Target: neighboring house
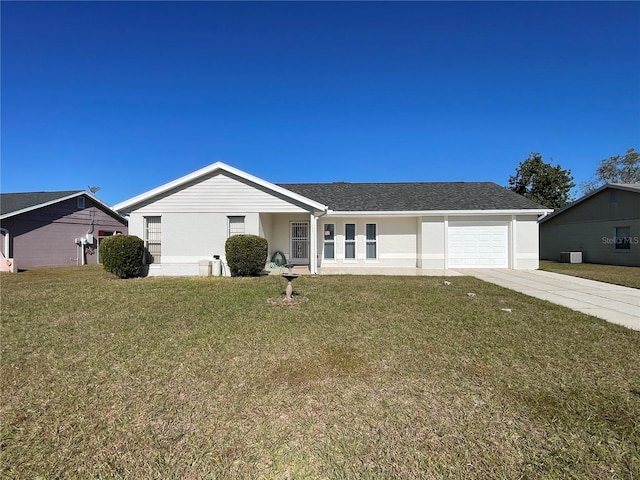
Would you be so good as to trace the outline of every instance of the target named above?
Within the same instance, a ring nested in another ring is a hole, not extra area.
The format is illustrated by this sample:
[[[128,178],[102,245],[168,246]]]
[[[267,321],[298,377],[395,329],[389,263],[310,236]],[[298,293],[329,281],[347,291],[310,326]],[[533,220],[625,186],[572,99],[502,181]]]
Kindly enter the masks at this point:
[[[310,273],[318,273],[318,268],[330,267],[344,273],[370,267],[394,269],[410,267],[425,271],[455,268],[495,268],[536,269],[538,265],[538,217],[551,211],[493,183],[379,183],[273,184],[219,162],[113,206],[114,210],[129,217],[129,233],[142,237],[153,258],[148,275],[198,275],[198,261],[219,255],[224,259],[225,240],[231,235],[241,233],[260,235],[269,241],[270,258],[279,251],[293,264],[308,266]]]
[[[561,252],[582,252],[582,262],[631,266],[640,266],[640,184],[607,184],[581,198],[569,205],[540,220],[540,259],[559,261]]]
[[[99,262],[98,247],[102,238],[117,233],[127,234],[127,221],[87,191],[69,191],[9,193],[0,194],[0,232],[2,233],[0,269],[13,271],[43,266],[95,264]]]

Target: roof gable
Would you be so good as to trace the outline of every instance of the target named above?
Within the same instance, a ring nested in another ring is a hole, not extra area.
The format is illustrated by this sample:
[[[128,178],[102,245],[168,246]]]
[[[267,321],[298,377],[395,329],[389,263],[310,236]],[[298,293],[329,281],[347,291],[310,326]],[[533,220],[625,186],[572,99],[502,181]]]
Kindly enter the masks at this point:
[[[610,184],[606,184],[576,200],[568,205],[540,219],[540,224],[554,218],[570,209],[571,209],[586,201],[605,190],[617,190],[626,191],[637,194],[640,194],[640,184],[624,184],[612,183]]]
[[[219,173],[223,173],[281,198],[287,199],[293,203],[304,205],[311,209],[319,211],[326,211],[326,206],[313,200],[244,172],[221,162],[217,162],[208,166],[172,181],[115,205],[114,210],[121,212],[129,212],[180,190],[206,180]]]
[[[29,192],[7,193],[0,194],[0,218],[4,219],[16,216],[67,200],[76,197],[84,197],[88,198],[104,211],[126,225],[126,220],[107,205],[91,194],[85,191],[72,190],[70,191],[36,192]]]
[[[280,184],[280,186],[325,204],[334,211],[357,212],[449,211],[502,210],[550,210],[545,207],[533,202],[514,192],[491,182],[417,182],[395,183],[359,183],[337,182],[333,183]]]

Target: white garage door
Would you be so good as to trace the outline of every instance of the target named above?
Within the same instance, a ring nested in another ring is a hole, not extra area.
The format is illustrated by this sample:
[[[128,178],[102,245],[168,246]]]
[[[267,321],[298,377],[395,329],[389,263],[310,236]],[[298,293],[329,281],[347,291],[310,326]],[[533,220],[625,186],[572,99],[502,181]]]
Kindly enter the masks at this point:
[[[448,268],[508,268],[508,232],[507,225],[458,225],[451,223],[448,230]]]

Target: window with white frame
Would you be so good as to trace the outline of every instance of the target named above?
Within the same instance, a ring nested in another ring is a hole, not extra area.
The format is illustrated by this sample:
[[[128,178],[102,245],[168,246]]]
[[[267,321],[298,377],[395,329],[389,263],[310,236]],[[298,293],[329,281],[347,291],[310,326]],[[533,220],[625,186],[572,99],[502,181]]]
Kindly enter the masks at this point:
[[[631,235],[630,226],[624,226],[620,227],[614,227],[614,249],[617,251],[629,251],[631,247]]]
[[[228,236],[231,236],[245,233],[245,216],[228,216]]]
[[[148,253],[147,258],[147,263],[149,264],[161,262],[161,216],[154,216],[152,217],[144,217],[145,229],[145,235],[144,242]]]
[[[366,224],[366,259],[377,259],[377,224]]]
[[[81,197],[77,197],[77,208],[82,209],[86,208],[85,207],[85,197],[79,196]]]
[[[356,224],[345,224],[345,259],[356,259]]]
[[[324,231],[324,239],[323,258],[326,259],[331,260],[335,259],[335,224],[324,224],[323,233]]]

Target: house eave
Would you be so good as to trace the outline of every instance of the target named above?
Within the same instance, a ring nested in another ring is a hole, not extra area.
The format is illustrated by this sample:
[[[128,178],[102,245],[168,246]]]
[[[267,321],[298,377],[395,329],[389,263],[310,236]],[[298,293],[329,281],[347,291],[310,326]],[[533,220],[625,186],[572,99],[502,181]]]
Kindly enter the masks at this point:
[[[385,217],[392,216],[396,217],[401,216],[410,217],[425,216],[423,217],[446,216],[469,216],[492,215],[544,215],[554,211],[549,209],[494,209],[490,210],[435,210],[413,211],[337,211],[329,210],[326,216],[333,217]]]

